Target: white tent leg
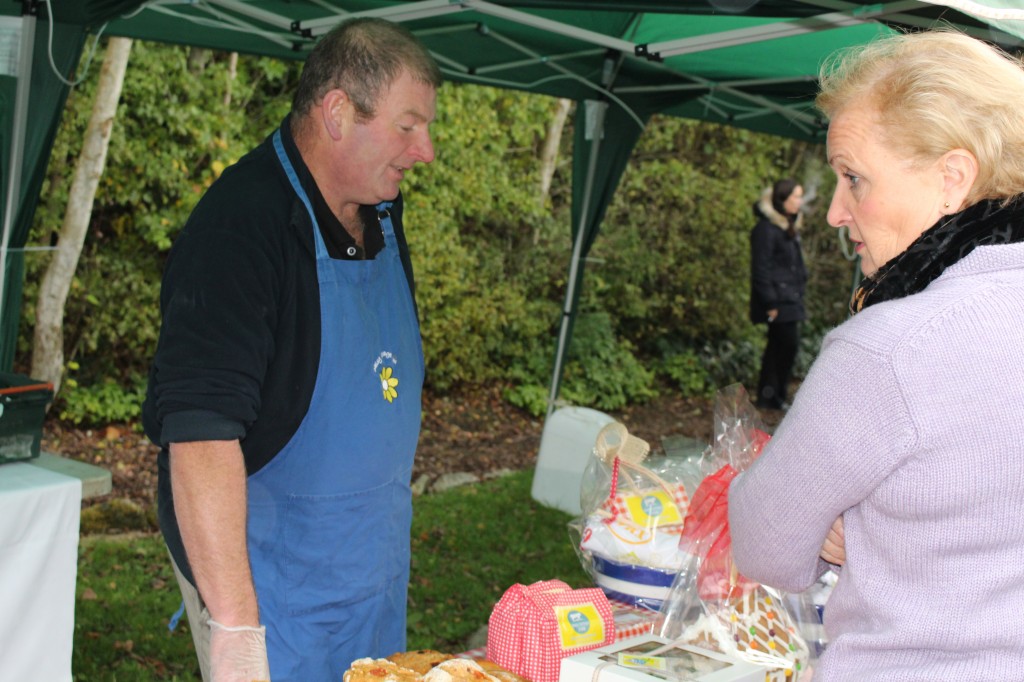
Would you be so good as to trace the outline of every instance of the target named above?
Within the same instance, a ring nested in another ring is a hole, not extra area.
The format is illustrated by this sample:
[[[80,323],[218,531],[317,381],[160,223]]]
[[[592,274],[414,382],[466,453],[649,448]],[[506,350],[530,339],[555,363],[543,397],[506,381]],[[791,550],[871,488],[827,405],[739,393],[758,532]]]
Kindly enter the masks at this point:
[[[7,267],[8,248],[14,221],[18,211],[28,113],[36,23],[36,17],[29,15],[23,15],[20,35],[16,95],[11,134],[11,155],[9,161],[7,190],[2,229],[0,236],[0,319],[3,319],[5,286]]]

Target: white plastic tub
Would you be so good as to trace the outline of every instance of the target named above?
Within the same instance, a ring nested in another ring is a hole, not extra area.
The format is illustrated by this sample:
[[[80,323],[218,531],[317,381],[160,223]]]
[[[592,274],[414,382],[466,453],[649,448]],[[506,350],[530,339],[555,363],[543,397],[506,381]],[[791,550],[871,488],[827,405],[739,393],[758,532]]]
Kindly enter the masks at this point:
[[[556,409],[545,422],[531,492],[533,498],[543,504],[577,515],[581,513],[580,500],[580,487],[583,474],[595,446],[597,435],[606,424],[615,421],[611,416],[590,408],[570,406]]]

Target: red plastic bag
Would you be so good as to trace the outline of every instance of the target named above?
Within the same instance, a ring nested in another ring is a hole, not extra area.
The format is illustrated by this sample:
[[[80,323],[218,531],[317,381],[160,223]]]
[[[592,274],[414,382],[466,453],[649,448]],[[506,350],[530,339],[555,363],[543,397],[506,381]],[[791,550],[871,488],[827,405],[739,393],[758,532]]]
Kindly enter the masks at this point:
[[[696,491],[683,524],[683,529],[680,539],[680,549],[692,556],[701,557],[698,585],[700,599],[723,599],[736,589],[749,589],[755,584],[734,572],[731,557],[731,538],[728,525],[728,487],[739,471],[732,464],[727,462],[716,471],[703,479]],[[739,439],[751,456],[735,458],[747,465],[757,457],[770,438],[769,434],[756,426],[750,426],[749,437],[745,434]],[[720,434],[716,442],[721,448],[723,439],[735,446],[738,434],[732,433],[728,439]],[[720,452],[715,461],[733,459]]]

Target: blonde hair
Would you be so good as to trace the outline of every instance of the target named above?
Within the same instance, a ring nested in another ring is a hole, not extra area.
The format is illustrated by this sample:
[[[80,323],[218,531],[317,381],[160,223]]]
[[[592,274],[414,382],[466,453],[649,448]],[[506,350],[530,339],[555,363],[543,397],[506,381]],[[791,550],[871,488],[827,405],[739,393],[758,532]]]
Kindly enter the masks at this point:
[[[867,105],[875,114],[885,140],[912,160],[926,164],[952,149],[963,148],[975,154],[980,172],[965,202],[968,206],[985,199],[1008,199],[1024,192],[1024,66],[1021,61],[981,41],[946,28],[918,33],[893,35],[837,54],[822,66],[817,106],[830,120],[851,105]]]

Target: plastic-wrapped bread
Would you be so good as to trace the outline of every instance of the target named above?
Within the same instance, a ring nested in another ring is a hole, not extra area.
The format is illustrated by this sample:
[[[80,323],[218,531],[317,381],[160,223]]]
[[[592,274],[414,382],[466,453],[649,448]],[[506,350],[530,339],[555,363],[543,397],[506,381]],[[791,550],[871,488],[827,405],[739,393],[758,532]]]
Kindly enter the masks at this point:
[[[452,659],[453,655],[434,650],[425,649],[405,652],[398,652],[387,657],[388,659],[400,666],[417,672],[422,675],[427,673],[442,662]]]
[[[460,658],[434,650],[419,650],[392,654],[386,659],[365,658],[354,661],[343,677],[344,682],[529,682],[523,678],[488,660],[480,661]]]
[[[386,659],[361,658],[353,662],[348,670],[343,674],[343,682],[419,682],[423,679],[420,673],[398,665]]]

